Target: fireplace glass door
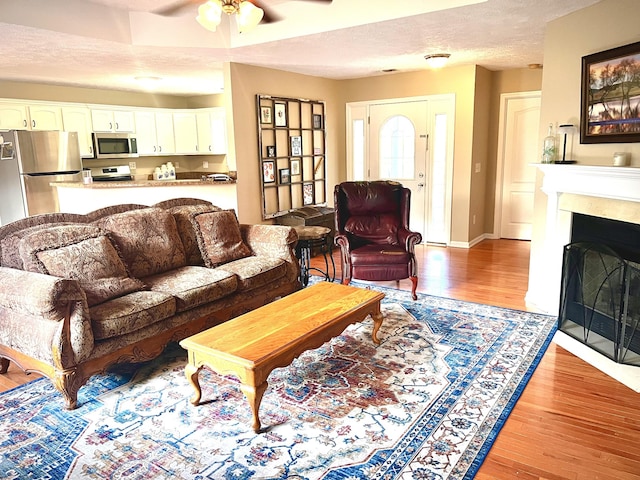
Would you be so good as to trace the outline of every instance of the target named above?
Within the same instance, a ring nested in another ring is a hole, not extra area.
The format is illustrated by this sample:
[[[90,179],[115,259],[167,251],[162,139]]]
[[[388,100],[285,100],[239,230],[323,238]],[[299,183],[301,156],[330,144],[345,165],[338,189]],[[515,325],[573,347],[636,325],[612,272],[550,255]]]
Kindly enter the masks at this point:
[[[640,265],[624,258],[609,246],[600,243],[584,242],[576,242],[568,245],[564,248],[559,329],[569,335],[615,361],[621,363],[640,366]]]

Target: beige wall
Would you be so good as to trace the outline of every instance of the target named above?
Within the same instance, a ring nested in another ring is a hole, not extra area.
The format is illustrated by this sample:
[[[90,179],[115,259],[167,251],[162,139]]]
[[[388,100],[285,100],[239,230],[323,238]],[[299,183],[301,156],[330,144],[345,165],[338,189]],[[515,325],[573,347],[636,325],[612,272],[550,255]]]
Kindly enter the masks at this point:
[[[188,108],[188,98],[168,95],[110,90],[104,90],[20,82],[10,82],[0,80],[0,98],[10,98],[30,100],[115,105],[121,105],[158,108]]]
[[[324,101],[327,131],[327,195],[332,196],[333,187],[339,180],[338,164],[344,163],[344,156],[336,140],[340,123],[345,124],[339,117],[344,117],[344,109],[336,94],[338,83],[332,80],[289,73],[277,70],[240,64],[229,64],[229,82],[225,82],[227,86],[225,94],[229,96],[227,100],[231,106],[230,111],[233,126],[231,139],[238,173],[238,216],[240,221],[246,223],[262,223],[262,211],[260,187],[260,165],[257,148],[258,143],[257,129],[256,94],[262,94],[295,98],[301,98]]]
[[[487,164],[485,169],[487,184],[485,195],[485,206],[484,231],[490,233],[495,231],[494,219],[497,165],[500,105],[500,98],[502,94],[537,91],[542,89],[542,69],[521,68],[495,72],[491,73],[490,105],[489,120]]]
[[[471,198],[473,146],[474,110],[476,66],[462,66],[433,70],[427,70],[378,76],[340,82],[340,93],[343,104],[353,102],[401,98],[454,93],[456,98],[455,123],[454,167],[451,241],[465,243],[470,240],[469,223]],[[345,146],[344,142],[341,147],[343,160]],[[342,131],[344,132],[344,118],[342,118]],[[480,204],[477,209],[483,209]]]
[[[594,5],[549,23],[545,38],[540,137],[540,145],[545,134],[548,123],[572,123],[578,125],[580,112],[581,70],[582,56],[639,41],[638,20],[640,16],[640,3],[636,0],[604,0]],[[544,264],[541,258],[546,233],[545,229],[547,196],[540,190],[543,176],[539,171],[535,196],[533,233],[531,252],[528,298],[535,304],[544,291],[546,276],[539,266]],[[640,144],[590,144],[580,145],[577,138],[574,143],[574,157],[580,164],[599,165],[611,165],[613,151],[627,151],[632,153],[632,166],[640,166]]]

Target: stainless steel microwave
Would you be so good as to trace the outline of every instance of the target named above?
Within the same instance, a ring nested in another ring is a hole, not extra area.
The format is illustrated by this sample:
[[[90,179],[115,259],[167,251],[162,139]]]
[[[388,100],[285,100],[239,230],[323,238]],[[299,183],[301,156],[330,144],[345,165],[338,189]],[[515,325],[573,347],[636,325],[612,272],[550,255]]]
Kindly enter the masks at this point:
[[[138,157],[137,140],[132,134],[126,133],[93,133],[94,158],[99,159],[129,158]]]

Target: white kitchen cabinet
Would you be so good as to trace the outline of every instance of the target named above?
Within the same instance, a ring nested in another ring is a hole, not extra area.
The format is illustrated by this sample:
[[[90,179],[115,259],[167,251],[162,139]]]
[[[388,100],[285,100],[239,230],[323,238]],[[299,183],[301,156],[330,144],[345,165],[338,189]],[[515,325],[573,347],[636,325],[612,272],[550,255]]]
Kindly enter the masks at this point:
[[[137,110],[135,113],[135,120],[136,136],[139,155],[158,155],[175,154],[176,151],[173,124],[173,117],[171,112],[165,112],[150,110]]]
[[[179,112],[173,114],[173,122],[175,141],[175,150],[177,154],[195,154],[199,153],[199,144],[197,124],[195,114],[191,112]]]
[[[176,152],[175,138],[173,124],[173,114],[170,112],[163,112],[161,113],[156,113],[156,129],[158,148],[158,153],[162,155],[169,154],[175,154]]]
[[[30,121],[30,130],[63,130],[62,111],[60,106],[54,105],[39,104],[35,105],[29,105],[28,109]]]
[[[151,111],[145,111],[141,110],[135,112],[135,122],[137,145],[139,155],[154,155],[158,154],[158,149],[156,128],[155,113]]]
[[[135,132],[135,121],[133,111],[121,110],[91,109],[92,125],[94,132],[116,132],[131,133]]]
[[[226,123],[225,107],[215,107],[215,108],[200,110],[196,115],[198,137],[199,153],[204,154],[227,154]]]
[[[0,105],[0,130],[15,129],[29,129],[29,123],[28,108],[26,104],[8,103],[1,102]]]
[[[91,112],[89,108],[85,107],[65,107],[62,107],[62,123],[64,131],[77,132],[79,143],[81,156],[85,158],[91,158],[94,156],[92,136],[92,129]]]

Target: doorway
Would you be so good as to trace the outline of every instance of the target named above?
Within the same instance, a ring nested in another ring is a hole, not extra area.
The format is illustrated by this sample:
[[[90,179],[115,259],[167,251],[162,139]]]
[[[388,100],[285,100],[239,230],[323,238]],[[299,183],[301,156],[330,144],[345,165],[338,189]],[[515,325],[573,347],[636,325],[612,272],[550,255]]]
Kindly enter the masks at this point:
[[[410,226],[412,230],[420,232],[424,242],[448,245],[450,241],[451,207],[453,168],[453,152],[455,95],[444,95],[405,99],[401,99],[352,104],[347,105],[348,180],[395,180],[411,190]]]
[[[494,221],[496,237],[521,240],[531,240],[536,169],[533,165],[539,161],[538,137],[540,114],[541,91],[501,94],[497,164],[496,195]]]

